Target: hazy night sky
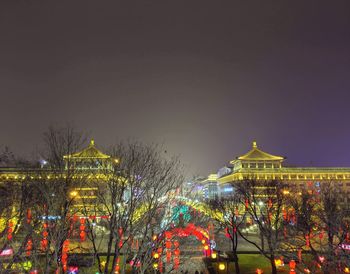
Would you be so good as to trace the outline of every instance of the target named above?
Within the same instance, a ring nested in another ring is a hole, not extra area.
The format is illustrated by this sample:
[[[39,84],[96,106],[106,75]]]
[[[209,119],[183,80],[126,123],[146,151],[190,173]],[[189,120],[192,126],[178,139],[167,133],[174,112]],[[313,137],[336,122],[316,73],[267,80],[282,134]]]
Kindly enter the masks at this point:
[[[41,143],[42,133],[51,123],[73,122],[81,129],[89,131],[102,148],[120,138],[132,137],[146,141],[162,142],[170,153],[179,154],[192,172],[204,175],[214,172],[235,157],[249,151],[252,140],[256,140],[263,150],[288,157],[288,163],[306,165],[350,166],[350,1],[190,1],[168,0],[154,1],[76,1],[28,1],[1,0],[0,5],[0,109],[1,125],[0,144],[7,145],[16,152],[27,154]]]

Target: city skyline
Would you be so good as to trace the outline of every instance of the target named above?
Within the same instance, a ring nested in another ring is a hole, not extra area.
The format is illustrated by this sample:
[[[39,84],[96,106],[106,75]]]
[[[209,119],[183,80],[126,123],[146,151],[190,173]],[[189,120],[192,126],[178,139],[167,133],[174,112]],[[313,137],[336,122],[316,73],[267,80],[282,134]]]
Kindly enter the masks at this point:
[[[350,33],[349,2],[340,1],[329,6],[321,1],[314,3],[247,3],[235,2],[215,4],[209,1],[191,2],[113,3],[98,4],[92,1],[50,3],[2,1],[0,5],[0,31],[2,38],[0,45],[0,82],[2,129],[0,144],[7,145],[18,154],[29,155],[41,142],[42,133],[51,124],[73,122],[79,129],[89,132],[100,148],[129,137],[148,142],[162,143],[169,153],[178,154],[191,173],[205,175],[216,171],[233,159],[249,150],[253,141],[257,141],[262,150],[287,157],[287,163],[308,166],[350,166],[350,152],[349,148],[350,131],[347,125],[350,112],[348,105],[350,97]]]

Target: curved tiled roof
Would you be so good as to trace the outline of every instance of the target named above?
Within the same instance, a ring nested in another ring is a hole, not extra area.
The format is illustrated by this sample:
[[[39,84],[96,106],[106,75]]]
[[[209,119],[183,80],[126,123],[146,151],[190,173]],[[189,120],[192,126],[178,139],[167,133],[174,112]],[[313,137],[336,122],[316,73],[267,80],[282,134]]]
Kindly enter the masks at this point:
[[[103,153],[95,147],[94,141],[92,138],[88,147],[79,152],[68,155],[65,155],[64,158],[83,159],[108,159],[112,157]]]
[[[280,160],[280,161],[284,159],[284,157],[272,155],[263,151],[258,148],[256,142],[253,142],[252,147],[252,149],[247,153],[241,156],[237,157],[238,160],[267,160],[265,161],[272,160]]]

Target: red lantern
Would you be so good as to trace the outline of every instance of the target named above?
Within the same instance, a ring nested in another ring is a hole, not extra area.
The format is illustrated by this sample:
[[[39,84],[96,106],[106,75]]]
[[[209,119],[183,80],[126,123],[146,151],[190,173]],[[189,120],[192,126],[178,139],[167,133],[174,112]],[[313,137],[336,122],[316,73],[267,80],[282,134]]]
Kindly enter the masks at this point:
[[[7,238],[9,241],[12,240],[13,236],[12,234],[13,232],[13,222],[11,221],[9,221],[7,231]]]
[[[180,256],[180,249],[178,248],[177,247],[174,251],[174,255],[176,256]]]
[[[176,271],[179,267],[179,265],[180,261],[178,257],[174,257],[174,268]]]
[[[170,238],[171,240],[172,234],[172,233],[168,231],[166,231],[165,234],[165,238],[169,240]]]
[[[271,208],[272,206],[272,200],[270,198],[268,201],[268,207]]]
[[[30,223],[32,218],[31,209],[27,209],[27,215],[26,213],[27,219],[27,223],[29,224]]]
[[[26,256],[30,256],[31,254],[31,252],[33,244],[31,239],[28,239],[26,246]]]
[[[179,247],[179,242],[175,240],[174,243],[174,247],[177,248]]]
[[[69,247],[69,240],[65,240],[63,243],[62,250],[62,254],[61,259],[64,272],[68,271],[67,270],[68,253]]]
[[[80,224],[81,224],[79,228],[80,230],[80,235],[79,233],[80,239],[81,242],[85,241],[86,237],[85,226],[85,219],[83,218],[80,219]]]
[[[172,245],[171,241],[166,241],[165,245],[167,249],[170,249]]]
[[[162,273],[163,273],[163,264],[162,260],[159,260],[158,267],[159,272]]]
[[[324,231],[321,231],[319,235],[319,239],[320,237],[321,241],[324,235]]]
[[[166,252],[166,260],[168,264],[170,263],[171,259],[171,252],[172,251],[168,250]]]
[[[295,260],[290,260],[289,264],[290,270],[295,270],[296,264]]]
[[[306,245],[308,248],[310,245],[310,239],[309,235],[305,235]]]
[[[285,209],[283,207],[282,213],[284,221],[287,221],[287,213]]]
[[[228,238],[230,238],[229,230],[226,226],[225,231],[225,236]]]
[[[248,210],[249,202],[249,201],[247,198],[245,201],[245,209]]]
[[[302,250],[300,249],[298,249],[298,257],[300,263],[302,260]]]

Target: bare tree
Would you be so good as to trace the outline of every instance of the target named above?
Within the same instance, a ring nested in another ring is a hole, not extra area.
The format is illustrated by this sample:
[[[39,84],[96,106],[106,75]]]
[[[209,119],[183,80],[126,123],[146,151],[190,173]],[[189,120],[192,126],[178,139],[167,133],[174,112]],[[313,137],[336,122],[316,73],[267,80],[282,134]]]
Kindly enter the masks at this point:
[[[270,181],[246,180],[235,184],[237,194],[241,200],[241,204],[245,207],[247,214],[258,227],[261,237],[261,244],[258,243],[252,240],[239,230],[238,231],[239,235],[245,240],[253,245],[270,261],[272,274],[276,274],[277,270],[275,260],[280,251],[281,245],[284,241],[283,234],[284,230],[283,211],[286,199],[284,184],[278,181]],[[265,239],[266,241],[266,248],[265,245]]]
[[[217,223],[221,228],[226,230],[226,236],[230,239],[231,243],[233,259],[235,266],[235,273],[238,274],[240,273],[240,269],[239,264],[237,251],[238,247],[238,239],[239,233],[238,231],[242,229],[245,220],[246,212],[242,210],[241,200],[239,195],[233,195],[229,197],[224,197],[220,199],[210,200],[209,204],[213,212],[211,216]]]
[[[152,254],[162,245],[162,241],[154,241],[167,227],[168,223],[164,219],[170,201],[174,196],[177,189],[182,182],[181,169],[177,158],[169,158],[160,147],[153,145],[145,145],[138,142],[129,142],[121,143],[113,148],[111,155],[112,165],[106,168],[100,178],[89,182],[90,188],[95,189],[96,197],[95,202],[85,200],[85,210],[94,216],[105,217],[99,223],[105,227],[105,233],[93,233],[97,229],[91,226],[89,237],[99,265],[99,271],[103,273],[112,273],[119,270],[119,263],[122,254],[124,259],[129,256],[133,259],[133,271],[143,273],[155,262]],[[138,249],[131,253],[131,242],[138,238]],[[100,252],[106,253],[104,262],[100,256]]]
[[[290,238],[289,244],[302,252],[307,252],[311,253],[313,260],[301,260],[300,265],[304,268],[306,268],[313,272],[316,271],[326,273],[343,273],[345,267],[349,266],[349,255],[347,249],[350,240],[348,215],[349,209],[346,202],[346,194],[339,189],[337,182],[323,182],[310,185],[302,190],[299,189],[294,192],[300,195],[290,197],[290,209],[294,211],[297,219],[295,225],[289,226],[289,233],[294,236]]]

